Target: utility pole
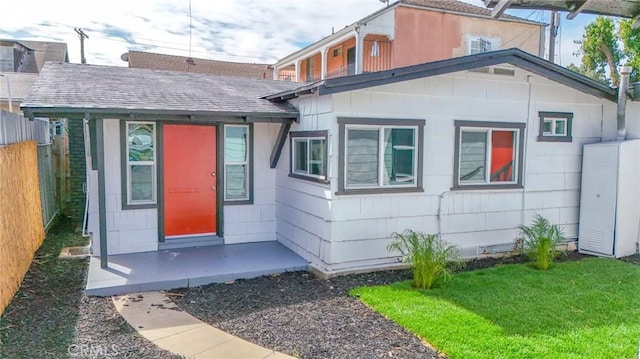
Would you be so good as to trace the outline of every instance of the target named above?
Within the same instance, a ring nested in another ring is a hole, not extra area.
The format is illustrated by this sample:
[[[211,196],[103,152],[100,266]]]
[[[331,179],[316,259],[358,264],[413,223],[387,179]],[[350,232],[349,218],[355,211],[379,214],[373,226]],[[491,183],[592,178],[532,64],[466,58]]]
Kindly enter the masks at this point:
[[[81,51],[81,62],[82,64],[86,64],[86,61],[84,47],[84,41],[85,37],[86,39],[90,38],[84,32],[81,28],[74,28],[75,31],[78,35],[80,39]]]
[[[558,16],[558,11],[551,11],[550,27],[549,50],[549,56],[548,60],[553,63],[555,63],[555,45],[556,39],[558,32],[559,21]]]

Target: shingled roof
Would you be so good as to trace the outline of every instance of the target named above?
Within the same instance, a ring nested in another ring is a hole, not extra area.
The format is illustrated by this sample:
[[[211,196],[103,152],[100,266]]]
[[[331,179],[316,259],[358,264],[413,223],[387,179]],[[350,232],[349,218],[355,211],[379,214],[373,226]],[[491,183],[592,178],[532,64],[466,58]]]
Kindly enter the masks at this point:
[[[273,74],[273,70],[269,64],[232,62],[203,59],[146,52],[134,51],[130,51],[126,54],[130,68],[141,68],[201,73],[264,79],[272,79]]]
[[[261,97],[266,95],[287,90],[301,84],[297,83],[236,77],[196,74],[192,73],[118,67],[47,62],[42,70],[40,76],[20,107],[31,116],[51,116],[57,113],[63,114],[93,112],[108,114],[152,114],[207,116],[211,115],[297,118],[298,111],[288,103],[274,103]]]
[[[474,15],[488,18],[492,18],[492,10],[485,8],[476,6],[471,4],[456,0],[400,0],[399,3],[421,7],[426,9],[443,11],[469,15]],[[503,14],[500,18],[530,23],[534,23],[533,21],[518,17],[506,14]]]

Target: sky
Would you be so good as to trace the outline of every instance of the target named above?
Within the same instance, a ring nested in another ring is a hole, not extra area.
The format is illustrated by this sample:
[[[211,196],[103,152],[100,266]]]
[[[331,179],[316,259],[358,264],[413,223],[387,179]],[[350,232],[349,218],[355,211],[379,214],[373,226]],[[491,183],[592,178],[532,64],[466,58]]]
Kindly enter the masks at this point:
[[[81,28],[89,37],[85,42],[85,56],[89,64],[127,66],[120,56],[130,50],[143,51],[228,61],[259,63],[272,63],[292,52],[316,41],[348,25],[385,6],[380,0],[172,0],[119,0],[97,1],[61,0],[22,0],[5,2],[0,7],[0,39],[16,39],[67,42],[70,63],[80,63],[80,40],[73,28]],[[573,20],[566,20],[566,14],[562,14],[556,61],[565,67],[570,63],[579,63],[579,58],[572,54],[579,48],[573,41],[581,38],[584,26],[593,20],[594,16],[581,14]],[[510,14],[549,24],[549,12],[526,10],[508,10]],[[476,5],[484,7],[482,0],[463,0]]]

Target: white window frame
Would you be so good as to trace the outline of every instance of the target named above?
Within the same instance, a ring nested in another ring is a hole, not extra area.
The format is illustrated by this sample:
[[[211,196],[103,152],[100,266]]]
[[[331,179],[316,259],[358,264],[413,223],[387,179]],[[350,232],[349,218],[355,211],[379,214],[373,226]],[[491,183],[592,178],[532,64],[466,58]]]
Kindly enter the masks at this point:
[[[543,136],[555,136],[566,137],[568,132],[567,133],[568,127],[568,122],[567,118],[544,118],[543,121],[543,126],[546,122],[551,124],[551,132],[543,131]],[[562,122],[564,123],[563,130],[565,130],[561,133],[556,132],[557,126],[556,126],[558,122]]]
[[[559,112],[539,111],[539,125],[538,142],[572,142],[573,113],[569,112]],[[564,123],[563,132],[558,132],[556,126],[559,123]],[[544,127],[545,123],[549,123],[551,126],[551,131],[544,131]]]
[[[345,155],[345,160],[343,164],[344,176],[344,186],[346,190],[386,188],[418,188],[418,168],[419,148],[418,144],[419,136],[419,130],[418,126],[373,125],[363,125],[345,124],[345,141],[343,150]],[[361,185],[355,186],[347,184],[348,172],[347,164],[349,130],[378,130],[378,136],[378,183],[374,185]],[[414,152],[413,161],[413,183],[403,184],[384,184],[384,129],[412,129],[414,132],[414,139],[412,148]]]
[[[155,122],[149,121],[126,121],[124,126],[125,130],[124,139],[125,137],[126,179],[126,191],[127,205],[135,206],[136,205],[152,205],[157,203],[157,127]],[[129,130],[131,125],[148,125],[148,124],[152,126],[153,132],[153,161],[130,161],[129,150]],[[131,167],[132,165],[147,166],[152,166],[152,200],[132,200],[132,184]]]
[[[456,150],[458,158],[455,158],[456,166],[454,180],[454,188],[458,189],[473,188],[479,189],[484,187],[489,188],[512,187],[521,187],[521,152],[522,141],[524,141],[523,135],[524,127],[520,127],[516,124],[510,123],[503,127],[498,124],[495,126],[456,125],[456,127],[458,141]],[[486,139],[485,157],[484,180],[480,181],[460,181],[460,168],[462,164],[461,158],[462,154],[462,132],[480,132],[485,133]],[[514,139],[515,143],[513,151],[513,181],[501,181],[491,182],[491,165],[492,146],[491,135],[493,131],[505,131],[514,132]],[[473,121],[460,121],[470,123]]]
[[[298,176],[309,177],[324,181],[327,177],[328,168],[327,167],[327,146],[328,140],[326,135],[318,135],[316,136],[292,136],[291,139],[292,143],[291,152],[291,173]],[[311,165],[317,162],[310,159],[311,153],[311,141],[316,141],[320,140],[324,141],[324,150],[323,157],[320,161],[324,169],[324,175],[316,175],[310,173]],[[306,157],[305,161],[307,165],[307,172],[296,170],[297,149],[296,142],[302,142],[306,142]]]
[[[239,128],[247,128],[246,149],[246,158],[242,161],[227,161],[225,152],[223,156],[224,168],[224,186],[223,197],[225,202],[246,202],[251,200],[251,193],[252,189],[250,185],[251,183],[250,176],[252,168],[250,168],[251,162],[251,126],[247,125],[225,124],[223,127],[224,150],[226,151],[227,134],[227,129],[236,127]],[[245,197],[239,198],[228,198],[227,195],[227,180],[226,182],[227,168],[229,165],[245,165],[245,183],[246,193]]]
[[[493,45],[492,41],[485,39],[481,37],[476,37],[478,38],[473,38],[469,40],[469,54],[476,54],[480,53],[489,52],[493,50]],[[483,42],[485,45],[484,49],[480,46]],[[486,46],[490,47],[487,50]]]

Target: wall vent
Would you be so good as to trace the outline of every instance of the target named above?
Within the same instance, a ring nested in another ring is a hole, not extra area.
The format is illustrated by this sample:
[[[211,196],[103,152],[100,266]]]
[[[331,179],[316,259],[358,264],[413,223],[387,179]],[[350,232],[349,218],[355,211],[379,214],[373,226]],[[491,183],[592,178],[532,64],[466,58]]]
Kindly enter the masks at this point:
[[[515,76],[515,70],[510,68],[498,67],[480,67],[478,68],[470,69],[467,71],[471,72],[482,73],[498,75],[511,76]]]

